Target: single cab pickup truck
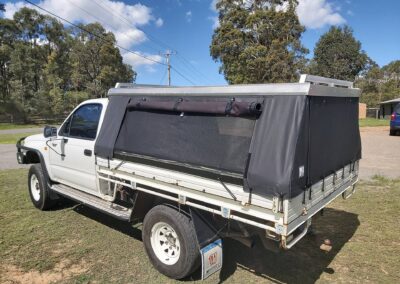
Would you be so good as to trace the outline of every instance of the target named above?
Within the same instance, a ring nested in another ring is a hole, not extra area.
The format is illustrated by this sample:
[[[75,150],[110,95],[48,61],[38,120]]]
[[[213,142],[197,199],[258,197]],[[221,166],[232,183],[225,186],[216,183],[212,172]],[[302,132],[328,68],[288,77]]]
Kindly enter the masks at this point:
[[[63,196],[127,222],[127,226],[133,223],[143,223],[142,237],[147,254],[154,267],[169,278],[182,279],[201,267],[203,279],[222,268],[223,238],[233,238],[250,247],[258,239],[269,250],[289,250],[306,235],[311,225],[312,217],[340,195],[345,199],[353,194],[358,177],[358,167],[361,156],[361,147],[358,123],[358,103],[359,91],[349,82],[302,74],[299,83],[268,84],[207,87],[174,87],[139,85],[119,83],[109,91],[107,98],[89,100],[78,105],[58,128],[46,126],[43,134],[29,136],[17,142],[17,158],[19,163],[31,165],[28,178],[29,193],[34,206],[41,210],[50,209]]]

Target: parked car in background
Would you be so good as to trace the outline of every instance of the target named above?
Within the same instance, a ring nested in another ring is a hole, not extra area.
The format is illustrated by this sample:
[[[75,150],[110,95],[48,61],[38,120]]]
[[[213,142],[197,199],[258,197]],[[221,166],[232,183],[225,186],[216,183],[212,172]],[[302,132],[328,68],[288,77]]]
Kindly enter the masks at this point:
[[[397,104],[391,116],[390,125],[390,135],[393,136],[397,134],[395,133],[400,133],[400,103],[398,104]]]

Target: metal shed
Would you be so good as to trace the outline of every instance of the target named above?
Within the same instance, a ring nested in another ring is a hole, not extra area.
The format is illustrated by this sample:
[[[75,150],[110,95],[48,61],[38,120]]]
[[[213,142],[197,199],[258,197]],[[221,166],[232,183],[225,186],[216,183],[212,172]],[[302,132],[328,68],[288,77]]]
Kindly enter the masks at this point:
[[[393,112],[396,105],[400,103],[400,98],[396,98],[398,99],[394,99],[386,101],[380,103],[380,118],[390,118],[390,117]]]

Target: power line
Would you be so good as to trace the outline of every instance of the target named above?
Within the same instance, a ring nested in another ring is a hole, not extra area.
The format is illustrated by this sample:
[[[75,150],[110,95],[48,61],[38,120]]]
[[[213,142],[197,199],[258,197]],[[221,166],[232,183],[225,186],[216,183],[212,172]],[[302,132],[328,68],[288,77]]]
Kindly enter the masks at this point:
[[[119,18],[123,20],[130,25],[135,26],[136,29],[144,33],[149,39],[153,41],[157,44],[163,49],[165,48],[173,50],[175,49],[162,41],[154,37],[143,30],[137,27],[128,19],[120,13],[112,10],[113,9],[108,9],[102,5],[98,4],[97,1],[98,0],[92,0],[94,3],[100,7],[102,7],[106,12],[110,12]],[[106,6],[107,6],[106,2],[103,0],[99,0]]]
[[[112,14],[118,18],[123,19],[126,24],[134,26],[135,29],[141,32],[147,36],[148,37],[150,37],[146,32],[137,27],[132,23],[130,22],[119,13],[114,12],[114,10],[109,7],[109,8],[106,7],[102,5],[95,0],[92,0],[92,2],[105,11]],[[150,47],[152,49],[156,51],[157,51],[160,49],[155,45]],[[106,5],[106,3],[102,1],[103,4]],[[140,44],[146,44],[146,42],[144,42]],[[124,34],[126,34],[125,32]]]
[[[100,18],[94,15],[85,9],[79,6],[74,2],[70,0],[67,0],[68,2],[74,6],[87,14],[100,23],[105,26],[107,26],[107,24],[104,24]],[[128,39],[133,39],[133,37],[130,37],[127,33],[123,32],[121,34],[125,36]],[[112,29],[116,30],[115,27],[108,24],[108,27],[111,27]]]
[[[165,63],[161,62],[158,61],[145,56],[139,53],[126,48],[105,38],[86,29],[81,26],[77,25],[66,19],[51,12],[32,2],[28,0],[24,0],[26,2],[51,15],[83,31],[104,41],[111,43],[116,46],[125,51],[133,54],[143,58],[145,59],[161,65],[166,65]]]
[[[166,68],[163,74],[159,83],[160,86],[162,84],[167,73],[167,68]]]
[[[177,57],[176,57],[180,64],[189,75],[196,80],[200,80],[209,83],[213,81],[211,80],[204,75],[198,70],[192,67],[186,59],[184,59],[184,57],[177,54]]]
[[[195,83],[180,72],[174,67],[169,64],[165,63],[152,59],[137,52],[131,50],[122,46],[99,35],[86,29],[81,26],[76,24],[42,7],[28,0],[24,1],[39,9],[65,22],[85,32],[106,42],[108,42],[116,46],[125,51],[133,54],[155,63],[169,67],[170,70],[174,70],[177,74],[187,81],[193,85],[197,85]]]
[[[177,54],[177,57],[180,62],[185,66],[187,70],[191,72],[192,74],[196,76],[201,77],[206,81],[214,83],[217,82],[205,75],[188,60],[182,55],[181,54]]]
[[[166,57],[166,61],[168,76],[168,84],[170,87],[171,83],[171,68],[170,59],[171,55],[177,55],[177,52],[175,51],[168,50],[164,53],[159,54],[162,55]],[[103,23],[102,20],[85,9],[81,7],[76,4],[71,0],[67,0],[68,2],[77,8],[81,10],[95,19],[96,19],[101,23]],[[95,4],[104,9],[104,7],[95,2]],[[128,39],[129,37],[126,33],[123,33]],[[114,29],[116,28],[114,27],[110,26]],[[192,81],[190,80],[190,82],[194,82]]]
[[[120,13],[117,12],[111,9],[107,9],[105,6],[108,6],[104,0],[98,0],[103,3],[105,5],[100,5],[97,1],[97,0],[91,0],[99,7],[100,7],[107,12],[109,12],[116,16],[122,20],[126,23],[136,27],[134,28],[142,32],[152,41],[162,48],[166,48],[170,50],[175,50],[174,48],[162,41],[158,39],[141,29],[135,26],[133,23]],[[195,72],[208,81],[214,81],[210,79],[201,72],[182,55],[178,55],[178,59],[185,65],[185,61],[191,68],[187,68],[188,71],[193,73],[194,74]]]
[[[193,85],[196,85],[193,81],[189,79],[182,74],[175,68],[172,66],[171,67],[172,71],[173,70],[179,75],[187,81]]]

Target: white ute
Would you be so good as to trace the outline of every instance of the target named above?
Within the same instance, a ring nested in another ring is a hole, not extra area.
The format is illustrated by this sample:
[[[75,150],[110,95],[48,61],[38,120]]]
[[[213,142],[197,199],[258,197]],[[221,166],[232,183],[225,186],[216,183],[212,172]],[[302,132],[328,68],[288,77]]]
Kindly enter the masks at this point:
[[[17,158],[19,163],[31,165],[28,180],[29,192],[33,205],[41,210],[52,208],[61,195],[131,224],[143,222],[143,242],[148,256],[155,268],[168,277],[180,279],[191,274],[201,266],[203,279],[222,268],[222,240],[226,237],[234,238],[251,247],[255,236],[259,237],[267,249],[289,249],[305,236],[311,224],[311,218],[341,194],[345,199],[351,195],[358,180],[358,166],[361,155],[358,125],[358,90],[349,82],[306,75],[302,75],[299,83],[208,87],[170,87],[121,84],[110,90],[108,98],[88,100],[77,106],[59,128],[46,126],[43,134],[29,136],[17,142]]]

